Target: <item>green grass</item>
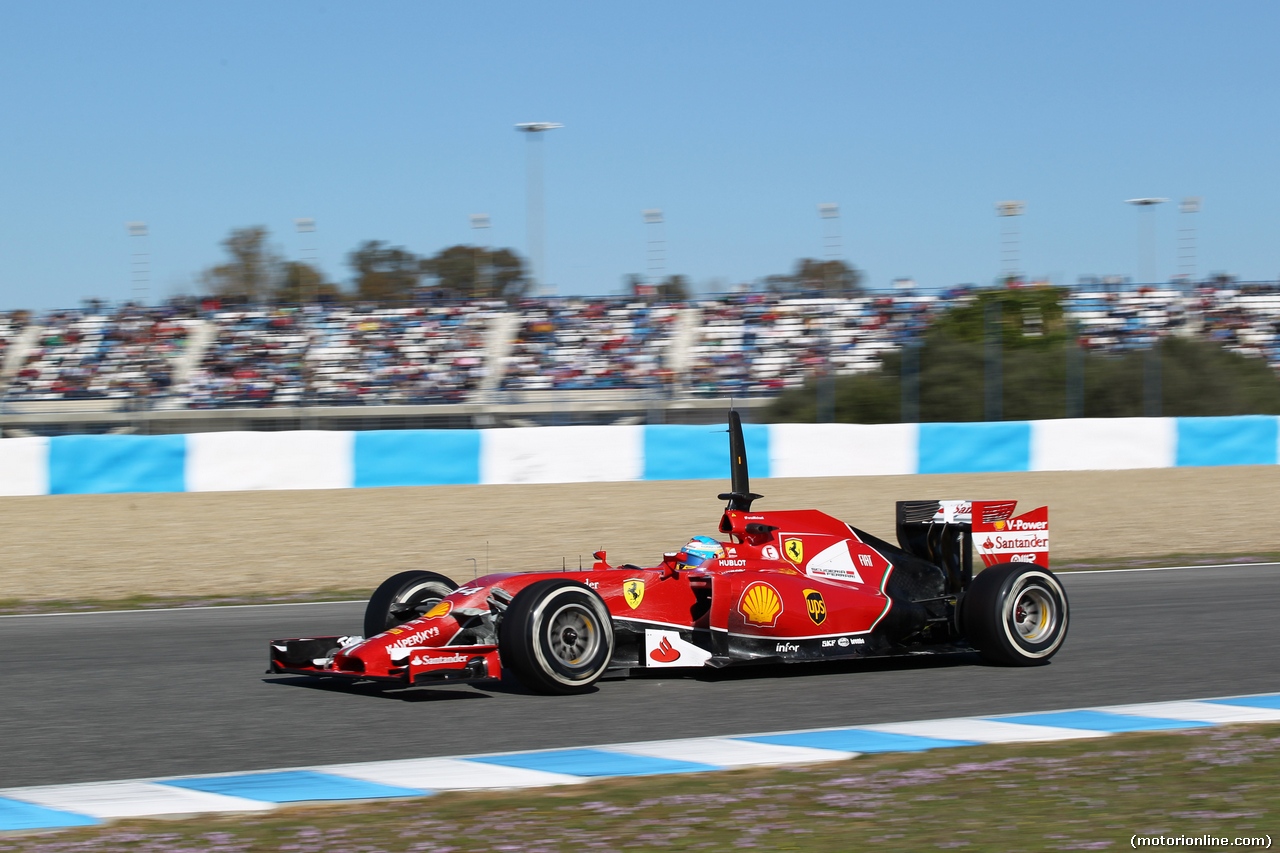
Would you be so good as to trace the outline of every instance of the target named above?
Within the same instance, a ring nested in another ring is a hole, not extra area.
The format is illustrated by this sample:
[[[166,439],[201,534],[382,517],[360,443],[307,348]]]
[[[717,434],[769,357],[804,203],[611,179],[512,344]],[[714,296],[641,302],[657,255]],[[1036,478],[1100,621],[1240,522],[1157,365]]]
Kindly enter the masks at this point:
[[[179,822],[134,821],[43,836],[0,837],[0,851],[139,853],[289,851],[296,853],[463,853],[467,851],[582,851],[799,850],[820,853],[866,849],[1010,851],[1129,850],[1131,835],[1258,836],[1280,832],[1280,725],[1256,725],[1115,736],[1096,740],[974,747],[922,753],[886,754],[806,767],[610,780],[535,791],[446,794],[420,799],[326,807],[295,807],[264,815],[195,818]]]

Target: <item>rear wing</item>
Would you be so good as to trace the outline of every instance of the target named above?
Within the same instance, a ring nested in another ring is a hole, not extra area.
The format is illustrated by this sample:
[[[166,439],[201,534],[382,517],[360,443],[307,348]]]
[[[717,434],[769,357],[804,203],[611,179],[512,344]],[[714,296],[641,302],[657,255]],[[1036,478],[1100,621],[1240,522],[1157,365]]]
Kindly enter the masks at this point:
[[[1010,562],[1028,562],[1049,568],[1048,507],[1041,507],[1014,517],[1017,501],[916,500],[896,502],[896,526],[899,545],[908,553],[942,566],[947,573],[949,590],[955,592],[968,587],[973,575],[973,554],[975,549],[984,566]]]

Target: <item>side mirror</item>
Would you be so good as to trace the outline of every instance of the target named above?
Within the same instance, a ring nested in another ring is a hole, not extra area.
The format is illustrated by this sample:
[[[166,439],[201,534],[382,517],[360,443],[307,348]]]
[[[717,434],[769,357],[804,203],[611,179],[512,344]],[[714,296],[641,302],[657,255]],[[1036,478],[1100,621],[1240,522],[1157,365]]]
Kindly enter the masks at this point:
[[[664,560],[664,579],[668,577],[673,578],[678,577],[680,568],[683,567],[688,558],[688,553],[682,550],[676,553],[668,560]]]

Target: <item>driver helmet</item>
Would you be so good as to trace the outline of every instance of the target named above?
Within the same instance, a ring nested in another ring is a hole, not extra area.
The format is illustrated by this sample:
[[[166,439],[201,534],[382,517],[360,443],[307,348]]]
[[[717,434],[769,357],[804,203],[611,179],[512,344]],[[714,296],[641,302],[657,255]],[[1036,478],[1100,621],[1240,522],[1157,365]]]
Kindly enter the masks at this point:
[[[692,568],[700,566],[710,560],[724,556],[725,550],[719,541],[707,536],[700,535],[694,537],[681,549],[687,556],[686,560],[680,565],[685,568]]]

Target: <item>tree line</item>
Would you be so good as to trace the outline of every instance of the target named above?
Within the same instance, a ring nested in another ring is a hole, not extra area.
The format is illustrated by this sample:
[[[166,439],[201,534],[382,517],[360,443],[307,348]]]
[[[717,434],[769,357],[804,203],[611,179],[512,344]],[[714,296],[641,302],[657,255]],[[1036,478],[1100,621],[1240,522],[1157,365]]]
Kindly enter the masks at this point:
[[[510,301],[529,295],[534,283],[523,258],[510,248],[491,248],[456,244],[427,257],[377,239],[365,241],[347,255],[347,264],[352,272],[349,290],[326,277],[316,265],[284,258],[271,244],[269,230],[261,226],[233,229],[221,244],[227,255],[225,261],[201,272],[200,285],[203,292],[227,301],[255,304],[299,304],[353,300],[388,305],[415,303],[427,298],[461,299],[492,298]],[[853,295],[862,291],[862,273],[844,261],[801,258],[790,274],[772,275],[761,280],[765,289],[780,293],[816,293]],[[623,281],[623,292],[630,295],[669,301],[688,300],[694,295],[692,285],[685,275],[670,275],[657,282],[648,282],[640,275],[627,275]]]
[[[516,299],[526,294],[531,285],[523,259],[510,249],[493,249],[464,245],[449,246],[429,258],[379,240],[365,241],[347,255],[347,263],[353,272],[350,291],[328,279],[318,267],[302,261],[287,260],[271,246],[269,231],[263,226],[234,229],[221,243],[227,255],[225,262],[206,269],[200,276],[201,287],[207,294],[230,301],[258,304],[296,304],[353,300],[389,305],[414,303],[425,297]]]

